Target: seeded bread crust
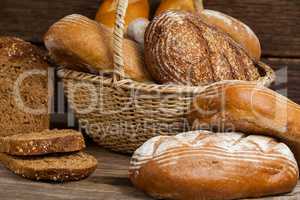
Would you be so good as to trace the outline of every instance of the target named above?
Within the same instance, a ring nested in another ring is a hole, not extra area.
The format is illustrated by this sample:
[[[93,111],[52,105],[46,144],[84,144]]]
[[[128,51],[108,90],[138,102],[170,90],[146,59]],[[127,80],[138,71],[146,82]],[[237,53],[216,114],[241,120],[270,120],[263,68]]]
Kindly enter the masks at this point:
[[[47,130],[40,132],[35,132],[27,134],[22,134],[4,137],[0,139],[0,152],[5,153],[12,155],[25,156],[38,155],[42,155],[51,153],[70,152],[79,151],[85,148],[85,142],[83,136],[80,132],[73,130]]]
[[[44,55],[41,50],[27,42],[17,38],[11,37],[0,37],[0,114],[0,137],[22,133],[29,133],[35,131],[41,131],[45,129],[49,129],[48,101],[50,96],[48,88],[48,70],[49,66]],[[17,101],[15,88],[19,88],[20,98],[25,106],[20,105]],[[42,110],[42,113],[34,113],[23,108],[25,107],[34,110]],[[21,80],[23,75],[23,78],[26,78],[21,81],[20,87],[16,87],[17,80]]]
[[[75,181],[80,180],[87,177],[95,171],[97,164],[97,160],[92,156],[86,153],[78,152],[79,153],[65,154],[56,155],[48,156],[38,156],[29,158],[27,157],[21,157],[11,156],[4,153],[0,153],[0,160],[4,166],[16,174],[29,179],[41,181],[51,181],[58,182]]]

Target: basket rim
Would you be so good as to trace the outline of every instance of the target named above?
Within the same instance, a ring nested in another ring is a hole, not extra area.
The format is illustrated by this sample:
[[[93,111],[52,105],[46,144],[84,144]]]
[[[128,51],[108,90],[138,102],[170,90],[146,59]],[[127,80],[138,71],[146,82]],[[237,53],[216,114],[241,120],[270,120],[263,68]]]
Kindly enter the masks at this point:
[[[58,68],[57,73],[58,77],[64,79],[71,79],[81,81],[86,81],[96,83],[100,83],[107,86],[113,86],[117,88],[121,88],[129,90],[135,89],[141,91],[157,93],[176,94],[180,94],[184,93],[187,94],[191,94],[200,93],[208,87],[218,84],[224,84],[245,83],[245,82],[254,84],[262,85],[267,87],[270,86],[275,79],[275,73],[273,69],[263,62],[259,62],[258,65],[260,67],[264,70],[265,76],[261,76],[258,80],[254,81],[234,80],[224,80],[205,85],[199,86],[194,86],[174,85],[168,84],[170,85],[165,85],[154,83],[139,82],[129,79],[123,79],[114,83],[113,78],[97,75],[91,74],[84,72],[80,72],[69,69],[63,68]]]

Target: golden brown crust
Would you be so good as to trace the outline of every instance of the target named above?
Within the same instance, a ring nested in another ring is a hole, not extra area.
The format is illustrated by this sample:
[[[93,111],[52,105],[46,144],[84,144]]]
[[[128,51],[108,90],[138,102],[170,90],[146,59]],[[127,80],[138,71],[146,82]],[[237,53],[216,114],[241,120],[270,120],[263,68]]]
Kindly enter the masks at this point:
[[[49,87],[48,81],[52,81],[48,78],[48,68],[50,67],[46,61],[45,55],[36,47],[18,38],[10,37],[0,37],[0,114],[0,136],[5,136],[36,131],[41,131],[49,128],[48,101],[52,94],[50,94],[52,90]]]
[[[82,133],[72,130],[46,130],[41,132],[35,132],[24,135],[23,134],[10,136],[0,138],[0,152],[5,153],[12,155],[25,156],[37,155],[41,155],[53,153],[58,153],[79,151],[85,148],[85,143]]]
[[[298,123],[298,116],[300,116],[300,107],[295,103],[275,92],[267,88],[248,83],[240,83],[242,84],[222,85],[209,89],[210,91],[205,92],[196,98],[193,104],[192,111],[190,115],[191,123],[192,123],[196,120],[210,124],[218,124],[224,125],[225,128],[232,124],[234,125],[236,131],[241,131],[247,133],[252,133],[263,134],[283,139],[288,139],[292,141],[300,142],[300,127]],[[198,112],[199,109],[205,112]]]
[[[0,152],[0,160],[4,166],[11,170],[16,174],[26,178],[34,180],[53,181],[57,182],[72,181],[76,181],[85,178],[95,171],[97,164],[97,160],[92,156],[82,152],[79,152],[74,154],[56,155],[44,157],[21,157],[11,156]]]
[[[168,10],[176,10],[187,11],[191,12],[195,11],[194,2],[194,0],[162,0],[159,6],[156,11],[155,15],[157,16]]]
[[[258,38],[255,34],[247,25],[236,19],[220,12],[204,9],[206,10],[204,10],[200,12],[200,16],[209,24],[213,25],[219,28],[226,33],[245,49],[251,58],[253,58],[257,63],[260,59],[261,55],[261,46]]]
[[[202,85],[222,80],[233,80],[233,79],[250,81],[259,79],[260,75],[253,61],[247,54],[234,40],[224,33],[202,21],[200,17],[187,12],[169,11],[155,18],[146,29],[145,38],[145,60],[149,71],[153,78],[162,83],[172,83],[184,85]]]
[[[300,144],[300,126],[299,121],[300,111],[300,107],[296,104],[288,99],[269,89],[252,84],[246,83],[240,83],[242,84],[226,85],[220,85],[216,87],[212,87],[201,95],[195,98],[189,118],[192,125],[194,123],[195,128],[201,126],[212,127],[216,127],[220,129],[219,131],[229,129],[239,131],[246,133],[267,135],[289,141],[288,143],[296,143]]]
[[[208,199],[220,200],[259,197],[283,193],[291,191],[297,183],[298,177],[298,169],[297,164],[292,154],[287,146],[271,138],[260,136],[247,136],[237,133],[215,133],[196,131],[182,134],[175,137],[157,137],[150,140],[135,152],[131,161],[130,174],[130,179],[136,187],[156,198],[173,199],[210,200]]]
[[[77,15],[69,15],[52,25],[44,37],[44,41],[46,46],[54,60],[61,65],[69,67],[76,70],[94,72],[94,73],[101,72],[113,72],[114,67],[113,60],[112,32],[102,25],[81,15]],[[125,65],[124,70],[126,75],[136,81],[150,81],[151,79],[144,66],[144,62],[142,52],[138,44],[130,40],[126,39],[124,41],[124,59]]]
[[[149,14],[149,5],[148,0],[129,0],[128,2],[128,6],[125,17],[125,28],[134,20],[138,18],[147,18],[148,20]],[[95,20],[111,28],[113,28],[115,24],[115,15],[117,8],[117,1],[113,0],[104,0],[100,7],[99,8],[98,12],[97,12]]]

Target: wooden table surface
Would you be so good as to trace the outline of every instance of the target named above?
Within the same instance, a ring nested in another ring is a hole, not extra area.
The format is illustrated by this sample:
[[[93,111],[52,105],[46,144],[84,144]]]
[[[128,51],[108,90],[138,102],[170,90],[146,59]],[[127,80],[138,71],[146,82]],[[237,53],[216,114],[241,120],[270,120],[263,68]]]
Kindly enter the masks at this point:
[[[249,25],[257,34],[261,41],[263,52],[263,61],[277,70],[277,82],[273,88],[282,94],[286,95],[294,101],[300,104],[300,19],[300,0],[284,0],[280,1],[268,0],[246,0],[242,1],[238,0],[215,0],[211,1],[205,0],[205,7],[211,9],[221,11],[237,18]],[[16,200],[20,199],[24,200],[39,199],[46,200],[53,199],[57,200],[76,199],[84,200],[95,199],[99,200],[103,199],[108,200],[126,200],[151,199],[133,187],[127,177],[127,171],[130,157],[113,153],[92,145],[86,150],[96,156],[99,162],[98,168],[92,176],[82,181],[62,184],[54,184],[35,182],[18,177],[7,170],[0,165],[0,200]],[[8,35],[17,36],[41,46],[43,36],[51,24],[68,14],[79,13],[94,19],[94,17],[99,5],[102,0],[50,0],[23,0],[19,1],[5,0],[0,0],[0,35]],[[72,120],[72,114],[68,114],[64,103],[60,104],[57,103],[52,119],[52,128],[74,128],[73,124],[68,122]],[[277,200],[295,200],[300,199],[300,181],[298,185],[292,193],[281,196],[264,198],[262,199]],[[160,0],[151,0],[154,8]],[[55,98],[60,99],[57,95]]]
[[[141,192],[137,191],[130,182],[127,175],[130,157],[125,155],[122,155],[110,152],[94,145],[90,145],[87,149],[88,152],[95,156],[98,160],[98,166],[95,172],[88,178],[82,181],[59,184],[55,184],[39,182],[36,182],[22,178],[12,173],[0,165],[0,200],[27,200],[31,199],[54,200],[65,200],[69,199],[76,200],[140,200],[152,199]],[[300,199],[300,181],[293,192],[281,196],[262,198],[260,200],[295,200]]]

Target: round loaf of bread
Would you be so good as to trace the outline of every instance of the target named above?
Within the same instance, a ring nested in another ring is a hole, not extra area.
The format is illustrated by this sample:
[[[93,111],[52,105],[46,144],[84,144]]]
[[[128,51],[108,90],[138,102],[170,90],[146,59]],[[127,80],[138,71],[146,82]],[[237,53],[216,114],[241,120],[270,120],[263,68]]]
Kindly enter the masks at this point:
[[[222,80],[243,80],[250,81],[257,80],[260,76],[254,62],[243,48],[227,34],[213,26],[207,24],[198,16],[187,12],[177,11],[168,11],[154,18],[146,30],[145,37],[145,59],[147,67],[153,78],[160,83],[173,83],[183,85],[202,85]]]
[[[213,25],[226,33],[244,48],[247,52],[251,58],[252,58],[256,61],[259,61],[261,56],[261,47],[260,42],[258,38],[251,28],[244,23],[230,16],[220,12],[212,10],[204,9],[203,0],[163,0],[160,5],[155,14],[158,15],[165,11],[170,10],[179,10],[192,12],[200,14],[200,15],[204,21],[211,25]]]
[[[181,134],[174,136],[160,136],[150,139],[135,152],[132,158],[130,168],[130,179],[135,186],[153,197],[161,199],[166,199],[221,200],[257,197],[261,197],[267,195],[273,195],[291,191],[297,185],[298,175],[298,166],[292,153],[286,145],[268,137],[262,136],[246,136],[240,133],[214,133],[203,131],[196,131]]]

